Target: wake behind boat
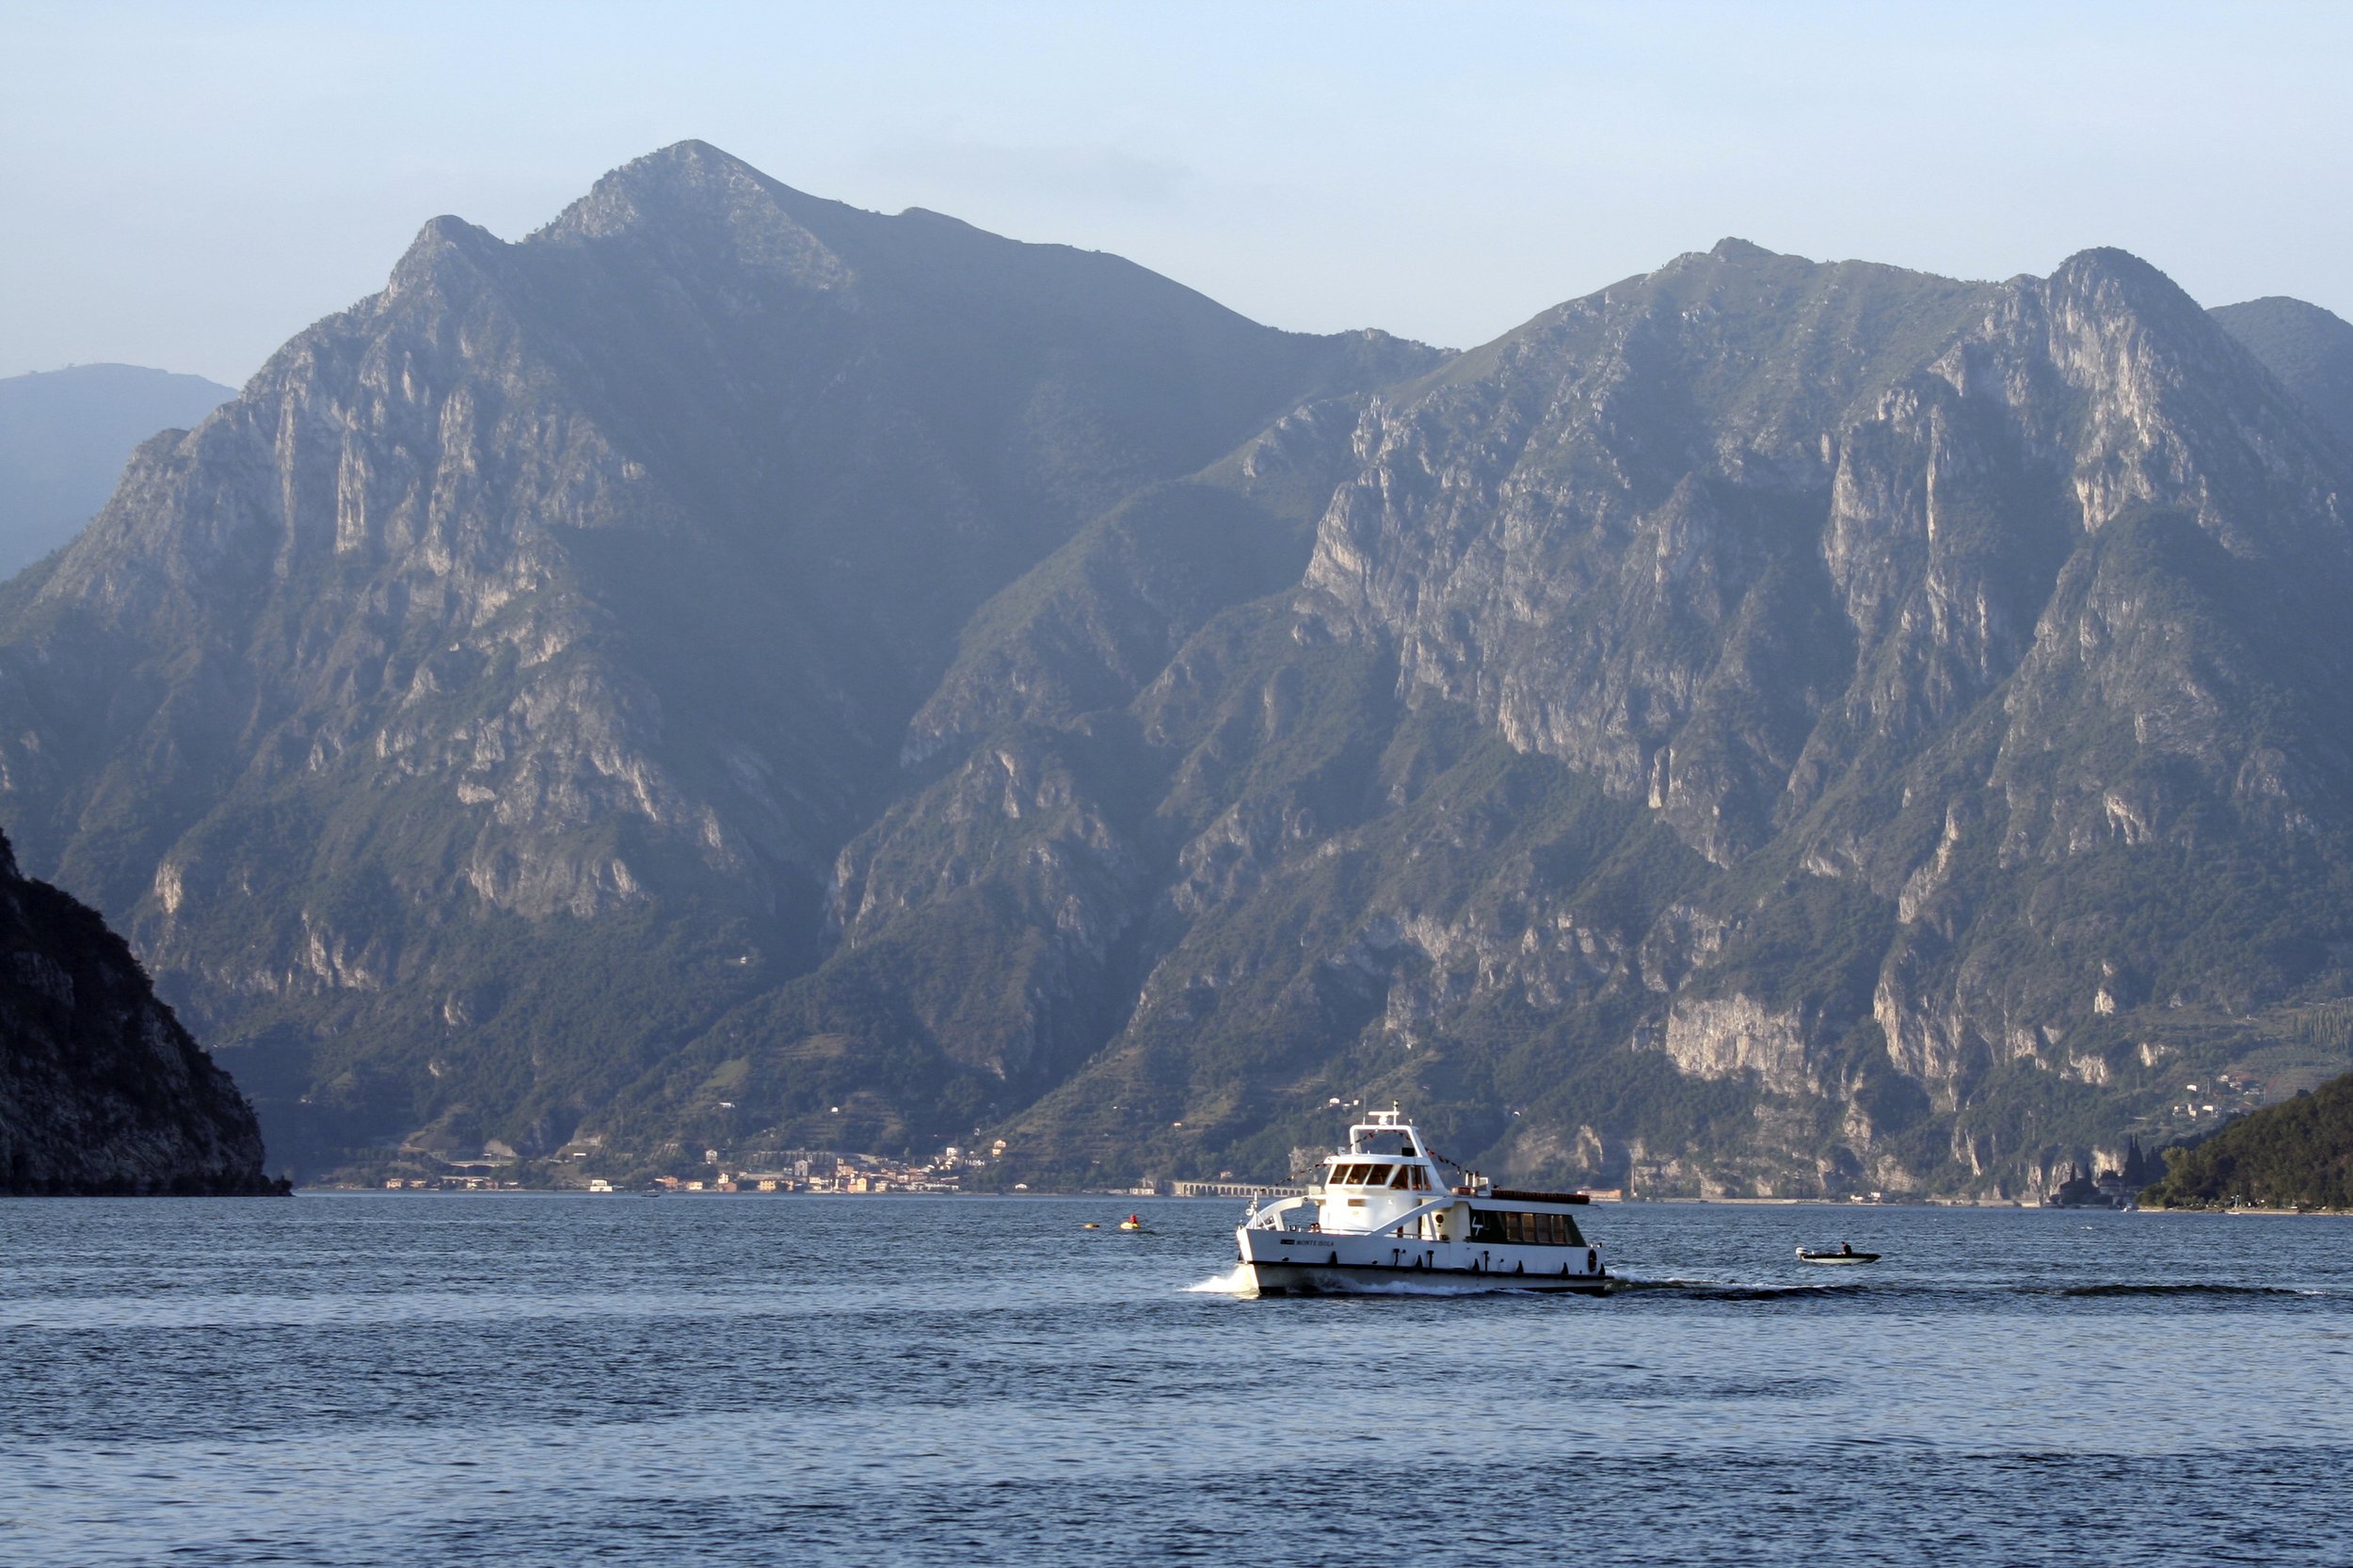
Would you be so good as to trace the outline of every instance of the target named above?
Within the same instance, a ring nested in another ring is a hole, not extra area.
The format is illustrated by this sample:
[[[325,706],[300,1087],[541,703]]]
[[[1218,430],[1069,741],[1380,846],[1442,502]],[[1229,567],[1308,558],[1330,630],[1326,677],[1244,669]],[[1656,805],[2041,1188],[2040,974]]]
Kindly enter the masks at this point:
[[[1586,1195],[1502,1189],[1432,1154],[1417,1129],[1393,1107],[1351,1127],[1347,1146],[1325,1158],[1321,1181],[1301,1196],[1252,1209],[1236,1234],[1242,1273],[1258,1295],[1340,1293],[1403,1287],[1457,1291],[1510,1289],[1600,1294],[1609,1284],[1598,1252],[1578,1230],[1572,1210],[1590,1202]]]

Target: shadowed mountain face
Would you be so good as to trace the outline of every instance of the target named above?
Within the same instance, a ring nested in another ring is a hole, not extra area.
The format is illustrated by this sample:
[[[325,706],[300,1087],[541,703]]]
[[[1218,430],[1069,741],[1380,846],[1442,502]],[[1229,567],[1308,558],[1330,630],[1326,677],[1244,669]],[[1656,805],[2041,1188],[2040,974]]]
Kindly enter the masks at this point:
[[[124,365],[100,364],[0,379],[0,578],[13,573],[66,542],[102,508],[135,447],[162,428],[189,426],[235,394],[232,390],[198,376]]]
[[[793,193],[691,143],[620,169],[545,232],[509,246],[449,218],[429,225],[383,294],[300,336],[202,428],[145,449],[96,526],[0,604],[0,775],[26,856],[116,913],[259,1099],[276,1148],[318,1169],[369,1146],[666,1149],[908,1148],[1002,1135],[1012,1175],[1280,1174],[1293,1144],[1324,1142],[1331,1100],[1402,1097],[1462,1156],[1516,1175],[1711,1189],[2022,1191],[2153,1126],[2174,1079],[2307,1041],[2313,1007],[2349,989],[2353,698],[2345,643],[2347,458],[2322,412],[2146,264],[2089,251],[2046,280],[1975,285],[1725,244],[1565,306],[1459,358],[1379,337],[1273,333],[1116,259],[1009,243],[921,212],[883,218]]]
[[[155,997],[140,966],[97,914],[54,888],[22,876],[5,836],[0,836],[0,1195],[264,1195],[283,1190],[263,1175],[264,1148],[252,1108]]]

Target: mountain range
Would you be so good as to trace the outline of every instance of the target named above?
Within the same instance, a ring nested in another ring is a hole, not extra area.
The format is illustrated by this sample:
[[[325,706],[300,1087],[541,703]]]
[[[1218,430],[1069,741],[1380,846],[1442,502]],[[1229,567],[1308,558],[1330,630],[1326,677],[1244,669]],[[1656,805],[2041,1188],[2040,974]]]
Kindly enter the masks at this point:
[[[22,856],[122,923],[168,995],[256,1100],[277,1162],[314,1176],[402,1150],[752,1163],[790,1148],[990,1150],[998,1180],[1282,1174],[1345,1105],[1400,1098],[1458,1156],[1503,1175],[1703,1192],[2023,1193],[2177,1115],[2182,1076],[2252,1066],[2282,1087],[2344,1060],[2336,1002],[2353,992],[2353,684],[2342,626],[2353,579],[2353,328],[2292,299],[2204,311],[2144,261],[2093,249],[2043,277],[1972,283],[1723,241],[1455,355],[1385,335],[1275,332],[1116,257],[1003,240],[929,212],[883,216],[799,194],[699,142],[633,162],[520,243],[436,218],[374,296],[295,337],[226,408],[143,445],[93,525],[0,592],[0,801]]]
[[[233,390],[197,376],[121,364],[91,364],[0,379],[0,575],[11,575],[73,537],[104,505],[134,448],[161,428],[194,424],[235,395]]]

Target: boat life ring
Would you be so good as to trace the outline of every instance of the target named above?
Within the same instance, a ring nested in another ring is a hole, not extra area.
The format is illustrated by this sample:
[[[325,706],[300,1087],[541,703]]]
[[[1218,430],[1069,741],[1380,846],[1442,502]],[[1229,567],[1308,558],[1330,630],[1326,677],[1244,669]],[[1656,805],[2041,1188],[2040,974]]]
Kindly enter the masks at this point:
[[[1598,1272],[1598,1257],[1596,1249],[1589,1248],[1587,1258],[1587,1273]]]

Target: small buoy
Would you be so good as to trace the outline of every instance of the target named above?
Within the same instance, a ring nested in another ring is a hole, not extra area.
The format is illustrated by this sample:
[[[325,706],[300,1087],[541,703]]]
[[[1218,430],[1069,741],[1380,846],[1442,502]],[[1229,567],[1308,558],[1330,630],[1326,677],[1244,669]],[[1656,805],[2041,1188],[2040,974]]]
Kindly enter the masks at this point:
[[[1082,1229],[1093,1230],[1096,1230],[1100,1228],[1098,1224],[1094,1222],[1087,1222],[1082,1224]]]

